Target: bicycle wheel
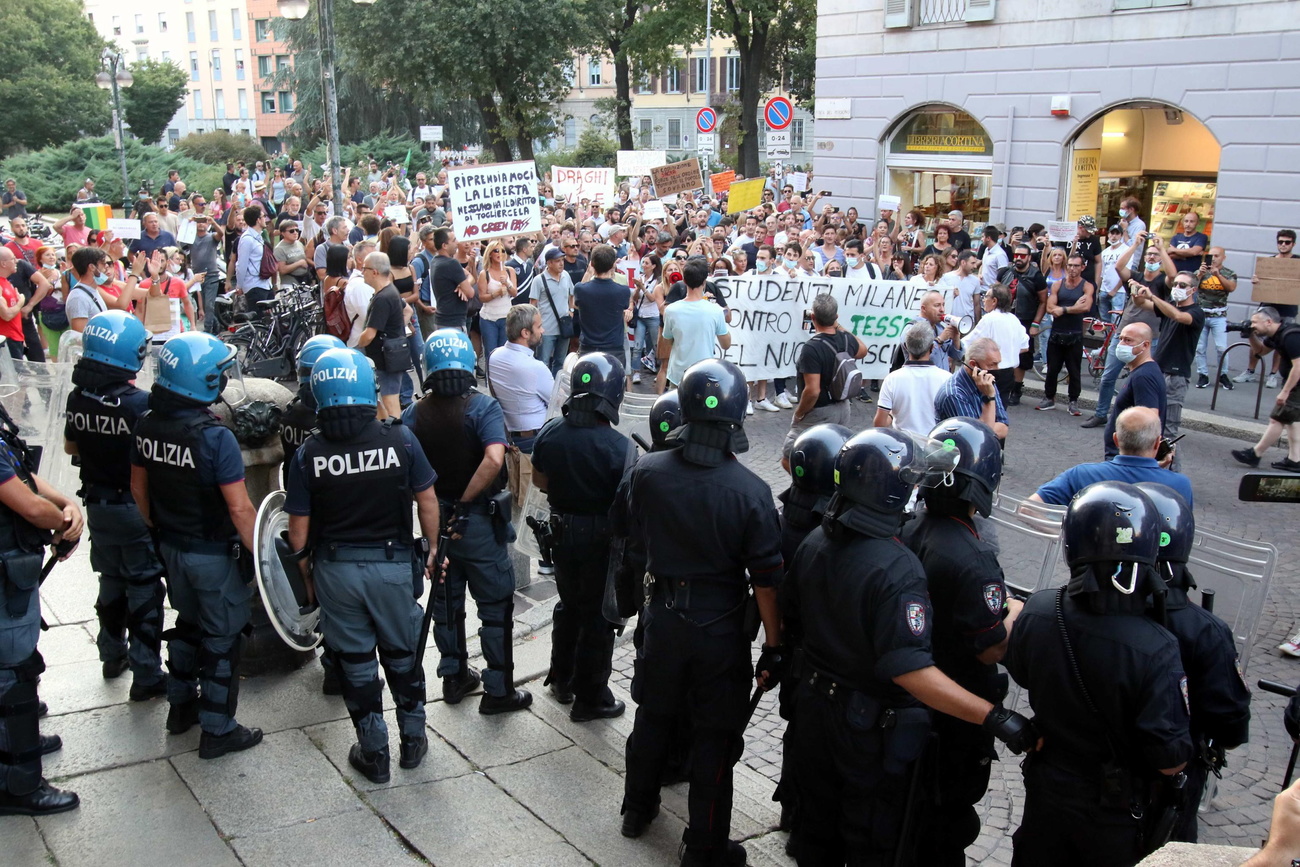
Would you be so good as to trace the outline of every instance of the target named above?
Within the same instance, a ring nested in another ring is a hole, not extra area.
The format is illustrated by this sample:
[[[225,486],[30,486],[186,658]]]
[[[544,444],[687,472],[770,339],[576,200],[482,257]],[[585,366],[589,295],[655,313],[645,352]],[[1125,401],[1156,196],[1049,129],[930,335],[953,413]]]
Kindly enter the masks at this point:
[[[247,325],[234,332],[229,332],[221,335],[222,342],[234,347],[236,351],[236,358],[240,364],[241,368],[246,369],[251,363],[261,360],[264,356],[263,344],[265,337],[255,325]]]

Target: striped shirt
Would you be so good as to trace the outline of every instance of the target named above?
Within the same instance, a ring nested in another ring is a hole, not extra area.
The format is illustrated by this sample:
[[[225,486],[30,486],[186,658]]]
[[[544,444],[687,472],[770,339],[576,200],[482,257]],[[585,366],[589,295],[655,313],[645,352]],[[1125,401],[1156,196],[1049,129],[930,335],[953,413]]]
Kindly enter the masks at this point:
[[[983,406],[983,398],[971,376],[963,366],[957,370],[935,395],[936,424],[952,417],[967,417],[977,419],[981,417]],[[995,389],[996,423],[1010,424],[1000,396]]]

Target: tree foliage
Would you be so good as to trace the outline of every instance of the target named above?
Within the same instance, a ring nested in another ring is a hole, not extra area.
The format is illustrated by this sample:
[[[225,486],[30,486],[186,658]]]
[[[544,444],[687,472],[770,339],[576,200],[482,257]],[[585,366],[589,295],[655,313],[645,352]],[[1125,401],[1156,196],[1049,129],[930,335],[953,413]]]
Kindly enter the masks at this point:
[[[112,136],[79,139],[60,145],[15,155],[0,162],[0,176],[13,177],[29,197],[29,209],[50,213],[65,212],[71,207],[76,191],[87,177],[96,180],[96,191],[104,202],[119,206],[124,199],[119,163]],[[160,190],[168,169],[176,168],[190,189],[209,192],[220,185],[225,166],[201,163],[158,146],[144,144],[133,138],[127,138],[125,144],[132,200],[142,180],[150,180],[155,193]]]
[[[130,65],[133,84],[122,92],[124,119],[135,136],[147,143],[155,143],[161,140],[169,122],[184,103],[184,96],[189,76],[174,61],[146,59]]]
[[[233,134],[227,130],[192,133],[181,139],[175,146],[175,151],[198,162],[216,166],[232,162],[243,161],[251,167],[258,160],[268,160],[268,154],[257,140],[246,134]]]
[[[390,162],[398,167],[406,166],[408,152],[410,156],[409,176],[413,177],[418,171],[428,171],[431,167],[426,146],[411,136],[396,136],[388,134],[381,134],[358,142],[340,146],[340,161],[344,168],[351,167],[354,177],[363,166],[368,166],[368,159],[374,159],[383,168]],[[313,166],[313,174],[320,175],[319,167],[327,161],[326,146],[323,142],[315,142],[306,150],[294,156]]]
[[[594,126],[587,126],[580,135],[576,148],[541,153],[536,158],[539,176],[551,170],[552,166],[579,167],[615,167],[619,145],[602,130]]]
[[[110,110],[106,94],[96,86],[94,77],[100,70],[100,53],[104,45],[92,24],[85,18],[81,0],[24,0],[0,3],[0,32],[4,33],[4,46],[0,53],[0,105],[6,106],[8,117],[0,144],[0,158],[23,149],[35,149],[85,136],[102,134],[109,126]]]

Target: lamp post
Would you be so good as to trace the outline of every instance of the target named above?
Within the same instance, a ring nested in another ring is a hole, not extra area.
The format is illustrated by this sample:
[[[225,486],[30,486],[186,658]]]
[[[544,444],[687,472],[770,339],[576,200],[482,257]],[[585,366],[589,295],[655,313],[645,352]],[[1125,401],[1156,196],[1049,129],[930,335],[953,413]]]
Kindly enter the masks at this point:
[[[130,87],[133,83],[133,78],[119,52],[112,48],[105,48],[101,59],[102,69],[95,77],[97,86],[105,90],[111,90],[112,104],[112,119],[114,131],[115,143],[119,159],[123,188],[123,217],[129,216],[132,203],[123,132],[120,89]]]
[[[323,120],[325,129],[334,215],[341,216],[343,212],[341,178],[340,151],[338,125],[338,106],[334,67],[335,57],[334,29],[332,24],[334,0],[317,0],[318,43],[323,105]],[[286,19],[295,21],[305,19],[310,7],[310,0],[278,0],[279,13]],[[370,5],[376,0],[352,0],[361,5]]]

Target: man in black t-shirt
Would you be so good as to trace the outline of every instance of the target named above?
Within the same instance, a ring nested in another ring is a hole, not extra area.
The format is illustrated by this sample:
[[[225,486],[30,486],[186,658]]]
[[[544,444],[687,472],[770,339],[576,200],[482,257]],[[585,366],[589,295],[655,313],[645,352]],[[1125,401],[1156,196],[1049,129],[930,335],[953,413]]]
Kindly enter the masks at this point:
[[[434,231],[433,238],[436,252],[431,269],[431,281],[433,298],[436,309],[436,323],[438,328],[450,327],[465,330],[468,303],[474,292],[472,280],[456,257],[457,241],[451,229],[439,228]]]
[[[1014,301],[1015,315],[1030,336],[1028,348],[1020,354],[1019,363],[1014,369],[1015,382],[1008,402],[1009,406],[1019,405],[1023,389],[1023,380],[1026,371],[1032,368],[1036,341],[1041,321],[1044,315],[1047,296],[1046,280],[1033,261],[1031,249],[1027,243],[1019,242],[1013,247],[1011,264],[1004,267],[997,272],[997,282],[1006,285]]]
[[[948,224],[950,229],[949,240],[950,244],[960,252],[972,248],[971,236],[964,230],[964,214],[958,210],[951,210],[949,214]]]
[[[851,400],[833,400],[831,387],[838,365],[837,354],[844,351],[856,359],[864,358],[867,346],[838,324],[838,304],[835,298],[827,293],[815,297],[812,307],[813,334],[803,346],[796,363],[797,372],[801,379],[802,388],[782,450],[782,466],[789,472],[789,457],[794,442],[802,431],[817,424],[831,423],[849,426]]]
[[[1165,377],[1166,389],[1166,410],[1163,433],[1165,439],[1170,440],[1178,435],[1181,425],[1181,415],[1194,362],[1195,351],[1205,320],[1205,315],[1195,298],[1197,282],[1195,275],[1179,271],[1173,279],[1169,302],[1154,295],[1150,289],[1143,287],[1134,292],[1132,300],[1137,306],[1154,311],[1159,320],[1159,344],[1154,356]],[[1172,468],[1181,472],[1180,454],[1176,450]]]
[[[1263,453],[1278,441],[1284,430],[1287,434],[1289,446],[1287,456],[1271,464],[1276,469],[1300,473],[1300,387],[1300,330],[1293,320],[1284,320],[1275,307],[1265,306],[1255,311],[1251,317],[1252,332],[1251,336],[1252,354],[1261,357],[1271,349],[1278,354],[1281,375],[1284,379],[1270,415],[1269,425],[1259,441],[1253,448],[1232,451],[1233,458],[1251,467],[1258,466]]]
[[[595,275],[592,280],[576,284],[574,291],[575,306],[581,316],[580,354],[591,352],[608,352],[625,361],[627,351],[626,324],[631,318],[631,292],[627,285],[612,280],[616,263],[615,251],[610,245],[602,244],[593,249],[591,265]]]
[[[379,409],[379,418],[401,418],[400,389],[410,367],[409,347],[388,354],[401,360],[401,369],[394,369],[385,363],[385,342],[407,336],[404,301],[392,281],[390,260],[387,254],[375,252],[365,257],[362,275],[364,280],[375,292],[368,309],[364,328],[356,343],[375,364],[381,399]]]

